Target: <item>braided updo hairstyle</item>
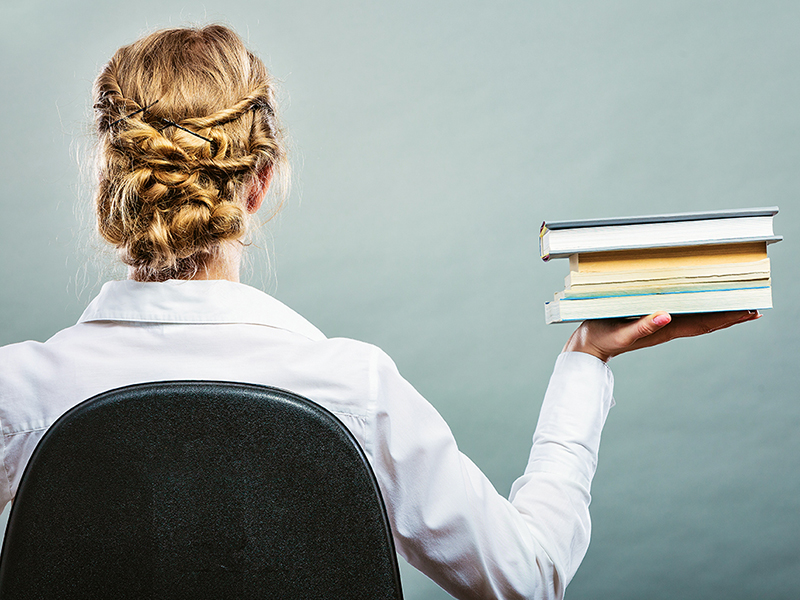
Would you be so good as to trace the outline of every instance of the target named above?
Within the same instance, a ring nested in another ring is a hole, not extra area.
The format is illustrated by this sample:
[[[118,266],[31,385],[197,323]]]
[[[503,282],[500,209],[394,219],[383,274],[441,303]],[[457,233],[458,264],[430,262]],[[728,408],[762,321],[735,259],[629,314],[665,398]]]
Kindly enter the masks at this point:
[[[261,60],[248,51],[237,34],[223,26],[213,25],[198,29],[186,28],[158,31],[118,50],[98,76],[92,89],[99,144],[96,205],[99,234],[116,248],[135,280],[152,281],[191,277],[221,253],[223,243],[241,240],[248,224],[247,196],[273,176],[285,180],[288,167],[281,129],[277,120],[273,83]]]

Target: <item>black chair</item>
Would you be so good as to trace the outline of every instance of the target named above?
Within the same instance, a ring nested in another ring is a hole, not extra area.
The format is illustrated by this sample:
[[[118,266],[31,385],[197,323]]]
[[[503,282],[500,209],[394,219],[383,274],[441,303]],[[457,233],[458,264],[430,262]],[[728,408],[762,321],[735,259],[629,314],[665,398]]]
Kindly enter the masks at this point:
[[[368,461],[352,435],[330,412],[302,397],[278,389],[247,384],[183,381],[135,385],[103,393],[69,410],[45,433],[26,469],[10,514],[0,562],[0,597],[4,599],[192,599],[402,599],[399,572],[385,507]]]

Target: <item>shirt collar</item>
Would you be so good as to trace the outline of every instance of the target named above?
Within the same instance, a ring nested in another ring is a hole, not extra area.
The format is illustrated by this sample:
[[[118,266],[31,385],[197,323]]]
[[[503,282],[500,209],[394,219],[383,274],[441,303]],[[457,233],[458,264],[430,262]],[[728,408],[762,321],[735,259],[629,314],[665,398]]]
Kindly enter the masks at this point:
[[[88,305],[78,322],[111,321],[198,324],[245,323],[268,326],[295,332],[313,340],[325,339],[324,335],[308,321],[276,299],[250,286],[225,280],[171,280],[164,282],[139,282],[128,280],[104,283],[99,295]]]

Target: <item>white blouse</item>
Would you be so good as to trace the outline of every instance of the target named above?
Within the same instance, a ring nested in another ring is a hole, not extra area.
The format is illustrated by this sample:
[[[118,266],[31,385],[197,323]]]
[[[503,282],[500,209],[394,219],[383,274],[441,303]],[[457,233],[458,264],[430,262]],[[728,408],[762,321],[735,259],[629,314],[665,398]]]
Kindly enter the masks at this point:
[[[399,554],[457,598],[560,598],[585,554],[590,535],[590,484],[595,471],[601,429],[612,403],[613,375],[603,362],[585,353],[560,354],[542,407],[527,468],[513,486],[509,500],[499,495],[485,475],[460,451],[443,417],[400,375],[390,357],[372,345],[348,339],[329,339],[288,307],[252,287],[226,281],[170,281],[163,283],[118,282],[106,283],[75,326],[63,330],[44,343],[28,341],[0,348],[0,424],[2,431],[0,482],[0,508],[14,497],[22,471],[42,433],[66,410],[95,394],[127,384],[174,379],[228,380],[269,385],[297,392],[331,410],[351,430],[371,462],[383,494]]]

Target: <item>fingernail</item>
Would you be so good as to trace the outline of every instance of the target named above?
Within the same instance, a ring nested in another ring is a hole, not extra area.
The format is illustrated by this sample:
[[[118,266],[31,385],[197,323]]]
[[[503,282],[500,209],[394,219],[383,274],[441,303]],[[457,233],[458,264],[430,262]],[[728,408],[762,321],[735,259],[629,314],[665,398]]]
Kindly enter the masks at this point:
[[[748,311],[742,318],[737,321],[737,323],[742,323],[751,321],[759,319],[762,315],[757,311]]]
[[[667,314],[660,314],[653,318],[653,323],[658,326],[662,326],[667,324],[671,321],[671,317]]]

